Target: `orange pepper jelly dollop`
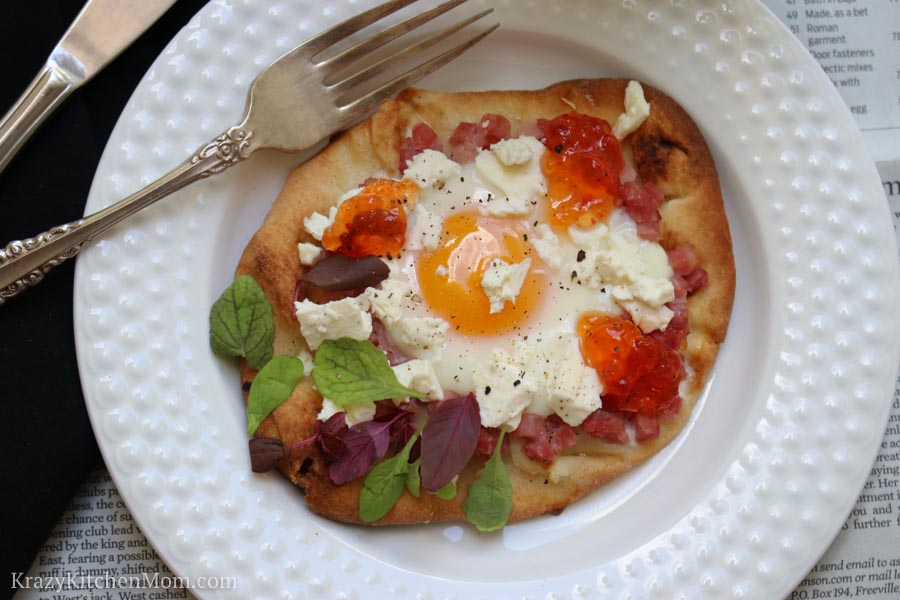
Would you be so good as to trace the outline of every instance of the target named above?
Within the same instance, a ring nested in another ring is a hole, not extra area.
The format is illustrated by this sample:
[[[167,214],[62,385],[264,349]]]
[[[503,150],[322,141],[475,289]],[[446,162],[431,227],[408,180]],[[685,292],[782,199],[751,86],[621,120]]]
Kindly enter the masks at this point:
[[[597,372],[604,387],[603,408],[608,409],[657,415],[670,409],[677,401],[679,384],[685,374],[680,356],[661,341],[645,334],[631,321],[624,318],[589,313],[579,318],[578,327],[584,357]]]
[[[621,189],[620,176],[625,164],[620,145],[607,121],[587,115],[571,112],[559,116],[550,121],[541,123],[546,135],[545,145],[548,149],[542,160],[542,170],[548,182],[548,194],[551,206],[550,217],[551,225],[558,230],[576,224],[585,227],[605,220],[616,205]]]
[[[416,200],[418,193],[418,184],[409,180],[374,179],[366,184],[358,194],[343,202],[338,209],[333,224],[323,233],[322,244],[325,249],[348,257],[359,258],[370,255],[392,257],[399,256],[404,246],[407,223],[405,205]]]

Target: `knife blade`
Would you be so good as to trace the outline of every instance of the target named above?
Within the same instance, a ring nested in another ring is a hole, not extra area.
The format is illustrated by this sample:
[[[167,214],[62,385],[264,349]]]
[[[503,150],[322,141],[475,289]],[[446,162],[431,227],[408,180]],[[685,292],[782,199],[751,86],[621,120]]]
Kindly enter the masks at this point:
[[[89,0],[50,54],[44,66],[22,95],[0,121],[0,172],[2,172],[13,156],[43,121],[69,94],[89,80],[135,40],[174,4],[175,0]]]

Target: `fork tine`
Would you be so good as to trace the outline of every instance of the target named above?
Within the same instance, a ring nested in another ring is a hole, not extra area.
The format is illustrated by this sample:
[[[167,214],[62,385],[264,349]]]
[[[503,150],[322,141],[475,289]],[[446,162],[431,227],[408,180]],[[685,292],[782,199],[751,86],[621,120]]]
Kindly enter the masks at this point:
[[[334,44],[359,31],[371,24],[411,4],[417,0],[391,0],[365,11],[334,26],[303,43],[301,47],[313,57]]]
[[[336,73],[359,58],[364,56],[423,24],[428,22],[467,1],[468,0],[449,0],[449,1],[380,32],[365,40],[361,41],[355,45],[317,64],[317,68],[323,69],[328,74]]]
[[[327,86],[330,92],[337,98],[344,93],[363,82],[371,80],[407,58],[416,55],[440,41],[459,31],[474,22],[491,13],[493,9],[488,9],[431,35],[373,64],[337,83]]]
[[[377,105],[386,100],[418,80],[426,76],[459,56],[498,28],[500,24],[495,24],[494,26],[447,51],[417,66],[394,79],[389,81],[346,104],[339,106],[338,110],[349,121],[355,120],[374,109]]]

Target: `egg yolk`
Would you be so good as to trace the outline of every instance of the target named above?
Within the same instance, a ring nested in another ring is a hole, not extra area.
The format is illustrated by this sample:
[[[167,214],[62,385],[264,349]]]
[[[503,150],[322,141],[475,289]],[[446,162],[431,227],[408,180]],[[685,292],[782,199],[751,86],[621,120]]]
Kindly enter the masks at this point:
[[[353,258],[360,258],[370,255],[392,257],[400,255],[405,242],[407,220],[404,206],[418,197],[418,186],[410,180],[397,181],[386,179],[376,179],[367,183],[358,194],[343,202],[338,209],[333,224],[323,233],[322,242],[324,249]]]
[[[426,303],[432,310],[449,322],[453,330],[472,335],[493,335],[508,332],[523,324],[534,312],[539,305],[544,276],[529,272],[514,303],[507,301],[502,311],[491,314],[489,300],[481,285],[483,275],[494,259],[501,259],[510,264],[520,262],[532,254],[523,225],[497,219],[482,218],[477,214],[463,212],[445,219],[440,245],[435,251],[422,253],[417,264],[417,277],[420,289]]]
[[[575,224],[586,227],[606,220],[619,198],[621,186],[620,177],[625,164],[620,145],[607,121],[594,117],[577,113],[566,113],[544,124],[547,151],[542,160],[542,170],[548,182],[548,194],[550,201],[550,225],[557,229],[563,229]]]

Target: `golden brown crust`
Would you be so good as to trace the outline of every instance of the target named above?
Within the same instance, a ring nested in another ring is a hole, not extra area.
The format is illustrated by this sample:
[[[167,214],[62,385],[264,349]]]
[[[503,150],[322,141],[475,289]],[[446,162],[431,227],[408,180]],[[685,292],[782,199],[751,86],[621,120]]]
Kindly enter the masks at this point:
[[[734,268],[731,240],[713,159],[698,128],[682,108],[662,92],[644,84],[644,95],[651,104],[650,117],[622,144],[642,180],[660,187],[667,199],[661,209],[664,248],[673,248],[689,240],[710,277],[708,286],[688,298],[690,333],[683,355],[690,368],[681,409],[673,419],[663,422],[658,439],[631,446],[606,446],[587,440],[593,456],[566,455],[549,466],[528,461],[513,442],[510,454],[504,456],[514,488],[513,520],[556,512],[652,456],[684,427],[725,336],[734,294]],[[329,146],[290,175],[264,223],[248,245],[238,265],[237,274],[250,274],[264,287],[276,314],[276,353],[296,353],[305,346],[293,316],[294,290],[302,271],[296,248],[299,241],[311,241],[303,228],[303,218],[313,212],[326,212],[340,194],[379,172],[396,177],[400,143],[414,123],[426,121],[445,143],[459,121],[475,122],[486,113],[502,114],[511,120],[514,134],[521,125],[575,110],[614,122],[622,111],[626,79],[566,81],[542,90],[447,93],[410,89],[384,105],[371,118],[334,139]],[[336,520],[358,522],[359,480],[338,487],[330,482],[325,463],[312,446],[301,447],[279,465],[281,472],[306,491],[306,500],[313,511]],[[281,438],[287,445],[313,435],[321,399],[307,379],[262,425],[257,435]],[[424,493],[417,499],[405,492],[393,509],[377,525],[465,519],[461,506],[466,488],[483,462],[476,456],[459,477],[457,498],[446,502]],[[255,373],[244,365],[241,378],[245,393]],[[574,452],[586,447],[580,442]]]

